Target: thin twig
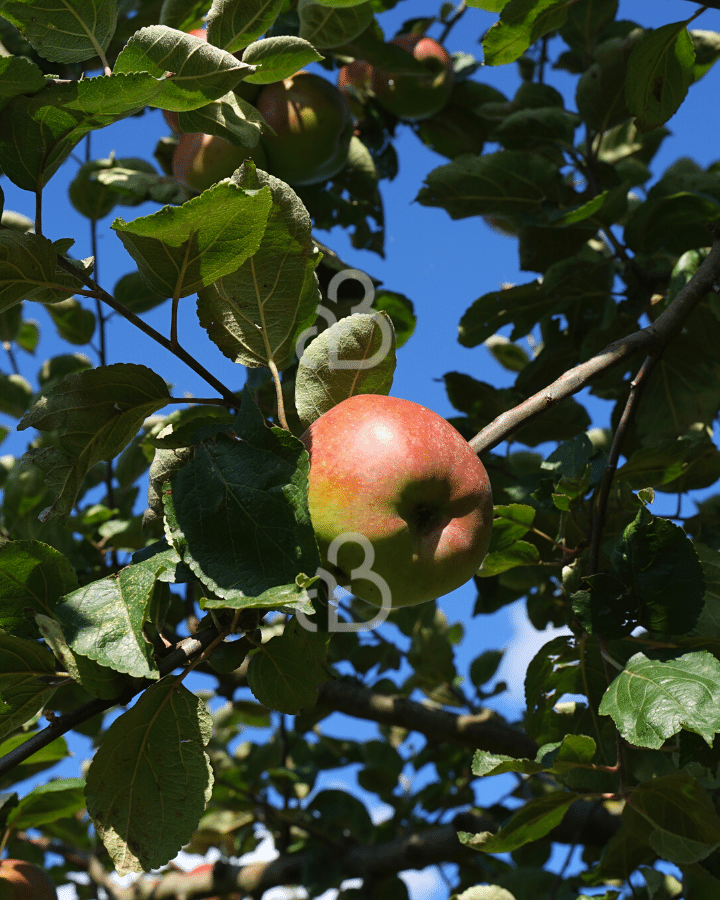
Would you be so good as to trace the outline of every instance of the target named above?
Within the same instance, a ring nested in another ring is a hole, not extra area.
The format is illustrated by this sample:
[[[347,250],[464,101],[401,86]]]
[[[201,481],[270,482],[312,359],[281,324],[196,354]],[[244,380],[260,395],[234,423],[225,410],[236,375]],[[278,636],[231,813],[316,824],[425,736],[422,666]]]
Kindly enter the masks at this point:
[[[58,264],[66,271],[87,285],[90,289],[91,295],[96,297],[121,315],[128,321],[157,343],[181,360],[221,394],[229,406],[236,407],[240,404],[239,398],[213,375],[196,359],[183,348],[179,346],[174,347],[171,341],[120,303],[111,295],[99,286],[92,278],[75,267],[61,256],[58,256]]]
[[[647,357],[631,384],[630,393],[614,436],[601,484],[598,491],[593,518],[588,561],[588,575],[596,574],[598,564],[601,540],[606,518],[607,505],[624,439],[628,428],[638,408],[640,400],[655,365],[660,357],[656,355]]]

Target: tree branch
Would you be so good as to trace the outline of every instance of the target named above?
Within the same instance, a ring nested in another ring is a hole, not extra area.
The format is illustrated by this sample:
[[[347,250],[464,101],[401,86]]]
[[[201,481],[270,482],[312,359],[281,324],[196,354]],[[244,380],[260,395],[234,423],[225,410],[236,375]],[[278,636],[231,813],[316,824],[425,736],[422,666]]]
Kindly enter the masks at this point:
[[[583,388],[593,379],[621,363],[641,350],[652,357],[657,356],[682,326],[689,315],[701,300],[714,286],[720,275],[720,231],[712,227],[713,245],[708,255],[695,274],[673,301],[651,325],[609,345],[599,354],[569,370],[548,386],[512,409],[500,415],[468,442],[478,455],[495,447],[527,422]]]
[[[519,758],[535,758],[538,748],[536,743],[525,734],[500,719],[494,711],[487,709],[476,715],[460,715],[410,700],[404,696],[378,694],[360,685],[347,681],[337,681],[319,685],[318,707],[344,713],[351,716],[388,725],[398,726],[421,733],[432,743],[450,742]]]
[[[459,813],[452,822],[379,844],[352,846],[341,859],[342,878],[378,878],[410,869],[420,870],[428,866],[452,862],[472,862],[478,852],[462,844],[457,835],[458,830],[496,833],[500,824],[490,816],[471,812]],[[272,887],[301,883],[305,866],[318,858],[315,853],[304,852],[280,856],[274,860],[240,867],[218,862],[213,871],[194,875],[171,873],[158,880],[140,879],[117,895],[117,900],[175,900],[179,896],[189,900],[198,900],[221,891],[237,891],[257,898]],[[569,844],[582,843],[589,846],[602,847],[616,833],[621,820],[607,811],[601,804],[580,799],[571,806],[561,823],[543,840]]]
[[[626,432],[637,410],[640,400],[659,355],[647,357],[631,384],[628,399],[613,439],[602,481],[598,492],[593,519],[588,562],[588,575],[596,574],[597,569],[602,535],[605,523],[607,504]]]

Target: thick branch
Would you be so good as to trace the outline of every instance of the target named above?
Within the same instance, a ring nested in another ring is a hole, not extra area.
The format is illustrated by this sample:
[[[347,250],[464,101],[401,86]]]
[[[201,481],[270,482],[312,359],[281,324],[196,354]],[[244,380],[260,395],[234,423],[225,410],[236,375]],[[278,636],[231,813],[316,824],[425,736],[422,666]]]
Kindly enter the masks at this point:
[[[410,700],[403,696],[378,694],[362,686],[346,681],[338,681],[320,685],[318,703],[319,708],[328,708],[358,718],[401,727],[423,734],[430,742],[439,743],[450,742],[495,753],[510,755],[516,758],[535,758],[538,749],[536,743],[525,734],[502,721],[491,709],[475,715],[460,715]]]
[[[621,363],[636,353],[642,351],[652,357],[657,355],[680,329],[691,312],[708,292],[712,290],[720,274],[720,238],[716,228],[713,232],[713,245],[708,255],[692,278],[655,322],[645,328],[611,344],[599,354],[569,370],[554,382],[511,410],[503,413],[471,439],[470,445],[477,455],[492,449],[527,422],[583,388],[593,379]]]
[[[411,869],[419,870],[429,866],[452,862],[471,862],[478,853],[462,844],[457,835],[459,830],[472,832],[498,832],[499,824],[489,816],[467,812],[458,814],[452,823],[435,827],[381,844],[357,845],[349,849],[341,859],[342,878],[378,878]],[[118,900],[174,900],[179,896],[192,900],[198,900],[213,892],[236,890],[254,897],[259,897],[272,887],[301,883],[305,866],[313,860],[309,852],[280,856],[275,860],[238,867],[224,864],[216,865],[215,871],[190,876],[174,873],[163,877],[159,882],[142,879],[118,895]],[[603,847],[616,831],[620,822],[619,817],[611,815],[601,804],[580,800],[570,807],[563,820],[545,840],[561,843]]]

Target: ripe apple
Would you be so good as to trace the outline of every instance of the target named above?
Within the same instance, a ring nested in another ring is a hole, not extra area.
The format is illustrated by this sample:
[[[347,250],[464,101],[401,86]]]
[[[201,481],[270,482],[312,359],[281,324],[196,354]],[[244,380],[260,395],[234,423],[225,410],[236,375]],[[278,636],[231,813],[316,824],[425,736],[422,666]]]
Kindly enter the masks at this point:
[[[221,180],[231,175],[247,159],[252,158],[261,169],[267,169],[267,159],[263,148],[259,143],[255,148],[238,147],[215,135],[193,133],[181,135],[173,153],[172,162],[172,173],[178,184],[195,192],[201,192]]]
[[[392,608],[418,604],[442,596],[467,582],[478,570],[489,545],[493,514],[491,488],[485,468],[459,432],[441,416],[414,402],[382,395],[364,394],[347,398],[315,420],[301,437],[310,457],[309,508],[325,569],[356,595],[378,606],[383,602],[379,586],[367,577],[351,577],[351,571],[367,563],[363,547],[355,541],[341,544],[336,565],[328,560],[328,547],[335,538],[351,532],[363,534],[374,550],[374,562],[365,566],[388,583]]]
[[[57,900],[57,893],[54,884],[48,875],[38,867],[23,860],[13,859],[5,859],[0,862],[0,897],[4,900]]]
[[[396,75],[373,68],[371,78],[371,87],[378,101],[385,109],[406,120],[419,120],[427,118],[439,112],[448,101],[454,82],[454,73],[451,59],[442,46],[434,39],[417,34],[401,34],[390,41],[410,53],[416,60],[422,61],[427,71],[427,75],[419,76],[403,74]]]
[[[257,100],[257,107],[265,120],[275,132],[263,134],[261,140],[268,157],[268,171],[292,185],[308,185],[318,183],[338,173],[345,165],[353,132],[353,117],[348,101],[342,91],[321,76],[302,71],[282,81],[270,84],[263,88]]]
[[[210,872],[214,869],[214,863],[204,863],[187,873],[190,875],[195,875]],[[206,899],[208,900],[240,900],[239,894],[224,894],[220,897],[212,897]]]

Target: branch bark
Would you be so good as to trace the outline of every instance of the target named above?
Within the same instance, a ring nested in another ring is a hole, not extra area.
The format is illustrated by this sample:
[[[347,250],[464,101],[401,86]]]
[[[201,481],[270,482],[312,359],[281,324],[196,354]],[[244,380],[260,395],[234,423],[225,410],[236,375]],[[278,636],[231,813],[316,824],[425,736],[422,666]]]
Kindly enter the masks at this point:
[[[535,758],[538,748],[536,743],[525,734],[502,720],[494,711],[487,709],[476,715],[460,715],[411,700],[403,696],[378,694],[360,685],[345,680],[321,684],[319,688],[318,706],[355,717],[388,725],[394,725],[423,734],[430,742],[439,743],[449,742],[519,758]]]
[[[379,878],[411,869],[420,870],[429,866],[451,862],[470,863],[478,853],[462,844],[457,835],[458,831],[496,833],[499,829],[499,823],[489,816],[472,812],[457,814],[452,822],[379,844],[353,846],[341,858],[342,878]],[[301,883],[304,869],[314,855],[309,852],[280,855],[275,860],[238,867],[222,863],[216,865],[215,871],[191,876],[173,873],[158,880],[140,879],[130,887],[118,893],[117,900],[175,900],[178,896],[190,900],[198,900],[218,891],[237,891],[258,898],[272,887]],[[562,822],[542,841],[603,847],[620,826],[620,818],[611,814],[600,803],[578,800],[567,812]]]
[[[500,415],[468,442],[477,455],[492,449],[529,421],[582,389],[593,379],[641,351],[652,357],[657,355],[680,329],[691,312],[708,292],[712,290],[720,275],[720,231],[713,227],[713,244],[708,255],[692,278],[662,314],[651,325],[609,345],[599,354],[569,370],[548,386],[512,409]]]

